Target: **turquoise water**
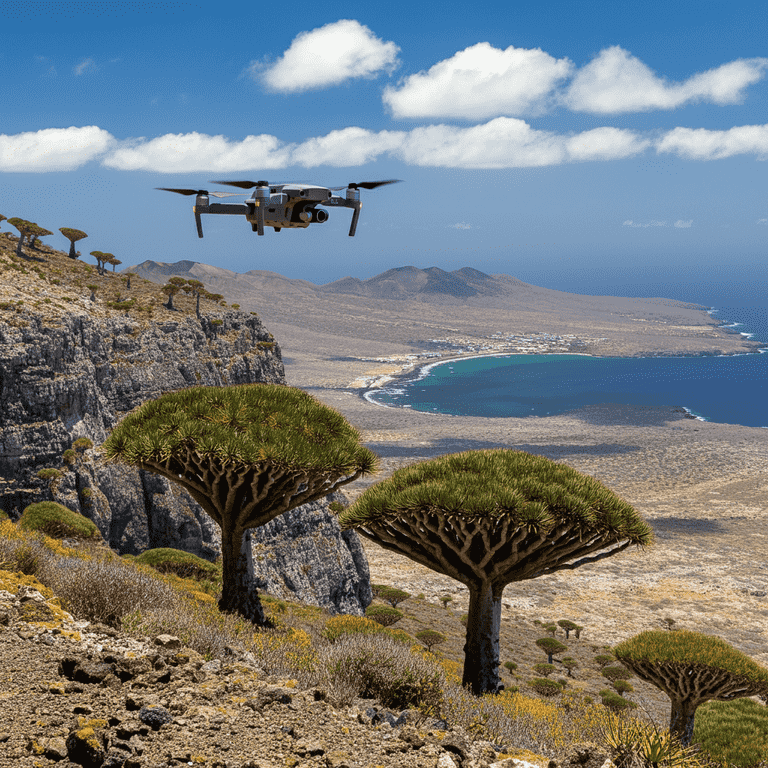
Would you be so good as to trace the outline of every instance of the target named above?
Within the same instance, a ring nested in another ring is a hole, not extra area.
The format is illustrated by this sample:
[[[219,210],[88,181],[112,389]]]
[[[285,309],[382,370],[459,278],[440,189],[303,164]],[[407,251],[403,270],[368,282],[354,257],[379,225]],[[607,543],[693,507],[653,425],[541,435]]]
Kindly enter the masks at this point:
[[[491,417],[556,415],[586,406],[602,404],[622,404],[640,406],[678,406],[703,420],[768,428],[768,354],[725,356],[626,358],[604,358],[565,354],[561,355],[517,355],[456,360],[423,368],[409,380],[400,380],[381,390],[368,393],[368,398],[381,405],[407,407],[420,411]],[[732,331],[747,334],[760,341],[768,337],[761,323],[743,312],[740,320],[729,318],[725,321]]]

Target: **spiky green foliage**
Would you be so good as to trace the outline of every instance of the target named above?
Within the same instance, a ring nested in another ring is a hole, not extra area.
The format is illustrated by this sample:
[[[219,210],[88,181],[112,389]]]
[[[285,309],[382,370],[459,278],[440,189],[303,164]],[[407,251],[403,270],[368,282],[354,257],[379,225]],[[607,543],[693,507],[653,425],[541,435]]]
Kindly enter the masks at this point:
[[[632,544],[645,545],[652,541],[652,531],[631,506],[594,479],[546,458],[512,450],[485,450],[453,454],[407,467],[366,490],[338,519],[343,528],[352,528],[386,548],[403,554],[428,567],[462,582],[471,590],[464,678],[477,694],[499,689],[498,636],[501,594],[506,584],[594,562],[619,552]]]
[[[376,456],[360,443],[360,434],[338,413],[297,388],[270,384],[252,384],[221,388],[197,387],[170,393],[145,403],[122,420],[104,444],[105,457],[157,473],[184,487],[222,529],[223,593],[220,605],[224,610],[240,610],[238,583],[244,583],[243,569],[237,566],[243,534],[248,529],[263,525],[278,515],[300,505],[319,499],[376,468]]]
[[[555,665],[550,663],[536,663],[532,668],[536,673],[545,677],[549,677],[549,675],[554,673],[556,669]]]
[[[720,702],[712,701],[701,706],[697,713],[693,741],[702,748],[707,755],[722,764],[736,768],[750,768],[757,765],[763,765],[768,758],[768,708],[750,699],[741,699],[728,702]]]
[[[610,689],[604,689],[598,692],[601,697],[601,701],[604,706],[614,711],[621,711],[638,707],[634,702],[629,701]]]
[[[376,592],[376,596],[389,603],[395,609],[399,603],[407,599],[411,596],[409,592],[385,585],[381,585]]]
[[[594,661],[602,668],[612,663],[616,658],[611,654],[599,654],[594,657]]]
[[[366,617],[375,621],[383,626],[390,626],[403,618],[404,614],[395,608],[389,606],[377,605],[372,605],[367,608],[365,613]]]
[[[536,641],[536,645],[540,647],[548,656],[548,663],[552,664],[553,655],[559,655],[567,650],[567,646],[566,646],[554,638],[549,637],[547,638],[541,638]]]
[[[614,647],[615,656],[641,678],[655,685],[666,693],[672,701],[670,731],[686,745],[690,744],[693,736],[696,708],[708,700],[729,700],[768,693],[768,669],[759,665],[720,638],[700,633],[680,630],[675,632],[661,631],[646,631]]]
[[[569,656],[567,657],[563,657],[560,661],[562,665],[566,668],[568,676],[573,677],[572,670],[579,667],[579,662],[574,658]]]
[[[32,504],[26,507],[19,521],[20,527],[25,530],[40,531],[54,538],[77,538],[85,540],[95,540],[100,538],[99,530],[93,522],[81,515],[55,502],[46,501]]]

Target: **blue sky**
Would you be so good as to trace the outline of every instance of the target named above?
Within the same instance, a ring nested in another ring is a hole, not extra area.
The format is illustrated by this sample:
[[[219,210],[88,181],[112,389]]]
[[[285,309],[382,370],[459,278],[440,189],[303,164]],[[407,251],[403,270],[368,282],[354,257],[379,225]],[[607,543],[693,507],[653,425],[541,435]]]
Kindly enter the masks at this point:
[[[59,226],[83,228],[89,236],[80,249],[110,251],[125,264],[189,259],[241,271],[260,268],[322,284],[349,275],[364,278],[401,265],[478,268],[556,287],[584,290],[634,274],[656,275],[666,269],[737,273],[764,261],[768,236],[768,4],[761,2],[593,2],[441,2],[350,3],[40,2],[1,2],[4,35],[0,56],[0,213],[29,219],[57,233],[46,241],[65,250]],[[206,238],[196,238],[190,199],[154,190],[157,186],[211,188],[215,178],[294,180],[336,186],[353,181],[397,178],[405,181],[367,193],[356,238],[347,238],[350,210],[330,209],[329,223],[257,238],[243,218],[206,216]]]

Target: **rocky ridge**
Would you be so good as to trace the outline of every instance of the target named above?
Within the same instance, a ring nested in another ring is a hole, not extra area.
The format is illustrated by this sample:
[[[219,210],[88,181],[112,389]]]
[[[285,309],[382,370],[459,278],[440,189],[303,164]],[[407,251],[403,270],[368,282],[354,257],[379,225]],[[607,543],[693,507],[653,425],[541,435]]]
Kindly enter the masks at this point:
[[[115,308],[108,290],[122,300],[131,295],[120,275],[94,276],[94,269],[47,247],[26,258],[15,257],[6,243],[0,241],[0,271],[7,278],[0,283],[0,508],[15,520],[31,502],[52,499],[94,520],[107,544],[121,554],[137,554],[149,548],[173,546],[213,561],[221,549],[218,527],[186,492],[158,475],[103,461],[98,447],[121,416],[147,400],[168,391],[191,386],[218,386],[254,383],[285,383],[280,347],[255,313],[240,312],[208,300],[199,316],[191,308],[170,310],[152,298],[144,314]],[[367,563],[356,535],[343,534],[322,502],[293,512],[290,526],[273,522],[258,533],[259,545],[269,548],[282,537],[291,537],[296,556],[257,560],[259,583],[281,586],[281,593],[293,593],[289,585],[297,585],[303,598],[331,610],[361,614],[371,599]],[[95,446],[64,461],[64,454],[78,438],[88,438]],[[36,475],[43,468],[58,469],[62,476],[44,481]],[[106,298],[91,300],[92,286],[82,286],[85,280],[100,280],[98,292]],[[159,287],[146,283],[160,297]]]

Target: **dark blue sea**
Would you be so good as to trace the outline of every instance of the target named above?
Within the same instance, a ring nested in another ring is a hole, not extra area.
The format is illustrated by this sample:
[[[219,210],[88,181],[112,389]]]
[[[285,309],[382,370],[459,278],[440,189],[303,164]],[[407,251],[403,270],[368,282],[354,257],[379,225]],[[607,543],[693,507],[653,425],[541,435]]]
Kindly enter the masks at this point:
[[[740,333],[755,341],[764,342],[766,353],[725,356],[622,358],[604,358],[579,355],[518,355],[471,358],[427,366],[381,390],[368,392],[367,398],[381,405],[412,408],[419,411],[490,417],[557,415],[589,405],[608,404],[682,407],[701,420],[757,427],[768,427],[768,301],[756,285],[734,297],[734,291],[710,291],[712,299],[719,292],[728,304],[708,303],[700,291],[686,296],[684,285],[673,290],[640,292],[642,285],[631,293],[605,290],[604,294],[666,297],[692,301],[712,307],[711,313],[729,333]],[[580,289],[579,293],[599,293]]]

